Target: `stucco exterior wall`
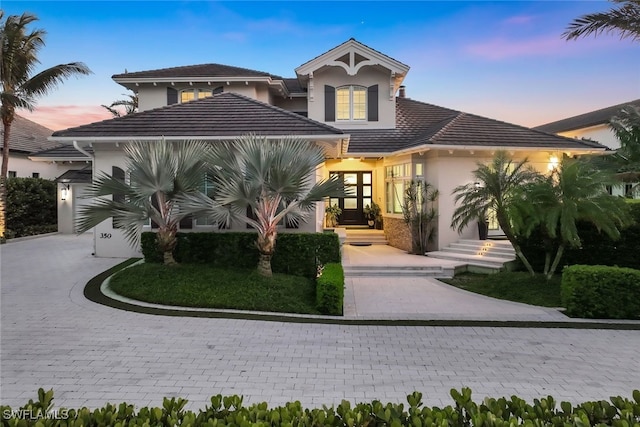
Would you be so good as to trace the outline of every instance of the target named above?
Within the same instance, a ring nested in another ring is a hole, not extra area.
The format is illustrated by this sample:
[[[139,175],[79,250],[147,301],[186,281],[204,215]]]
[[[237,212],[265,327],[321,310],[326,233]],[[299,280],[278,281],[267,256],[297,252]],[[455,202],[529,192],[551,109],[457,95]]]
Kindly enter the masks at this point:
[[[580,139],[585,138],[596,141],[612,149],[616,149],[620,148],[620,144],[615,135],[608,125],[604,124],[565,132],[558,133],[558,135],[567,137]]]
[[[138,89],[138,111],[144,111],[162,107],[167,105],[167,90],[166,86],[140,86]]]
[[[395,128],[395,99],[390,99],[389,95],[390,79],[390,72],[386,73],[369,66],[361,68],[356,76],[349,76],[342,67],[331,67],[314,73],[313,84],[313,99],[309,99],[308,108],[309,118],[342,129],[360,129],[367,128],[372,129]],[[379,121],[345,121],[325,122],[325,105],[324,86],[329,85],[337,88],[346,85],[370,86],[378,84],[378,107]]]
[[[40,173],[39,178],[49,179],[53,179],[65,172],[69,168],[62,165],[45,162],[38,162],[28,159],[26,154],[17,153],[9,151],[8,171],[16,171],[16,177],[32,177],[34,173]],[[64,166],[61,169],[60,166]]]
[[[89,184],[69,184],[69,190],[65,200],[61,200],[61,196],[63,185],[59,183],[57,187],[58,197],[57,196],[58,201],[57,205],[58,209],[58,232],[62,234],[72,234],[76,232],[75,222],[78,216],[78,212],[81,206],[87,205],[91,203],[91,199],[85,197]]]

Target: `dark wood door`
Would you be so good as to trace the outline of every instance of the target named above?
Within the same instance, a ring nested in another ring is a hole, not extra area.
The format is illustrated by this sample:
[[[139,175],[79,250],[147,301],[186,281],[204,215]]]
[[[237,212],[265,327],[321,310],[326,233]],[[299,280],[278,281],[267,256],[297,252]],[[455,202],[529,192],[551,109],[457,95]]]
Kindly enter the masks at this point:
[[[338,218],[339,225],[366,225],[367,221],[364,214],[364,206],[371,205],[372,199],[372,172],[368,171],[357,171],[355,172],[331,172],[332,176],[336,175],[344,180],[348,196],[343,198],[331,198],[330,202],[332,206],[337,204],[343,212]]]

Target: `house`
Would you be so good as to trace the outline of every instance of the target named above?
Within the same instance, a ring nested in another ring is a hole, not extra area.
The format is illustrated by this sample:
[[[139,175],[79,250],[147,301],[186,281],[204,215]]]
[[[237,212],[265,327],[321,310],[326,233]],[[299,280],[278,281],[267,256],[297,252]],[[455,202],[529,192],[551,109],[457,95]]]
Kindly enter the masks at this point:
[[[541,125],[534,128],[534,129],[576,139],[584,139],[598,142],[612,150],[620,149],[620,144],[609,124],[612,118],[618,114],[622,108],[631,105],[640,108],[640,99],[636,99],[622,104],[615,105]],[[611,194],[616,195],[623,196],[631,194],[630,189],[637,184],[627,182],[610,189]],[[636,193],[634,197],[639,199],[640,195]]]
[[[30,160],[29,156],[42,150],[53,148],[61,144],[48,140],[53,131],[47,128],[16,114],[11,126],[9,136],[9,148],[8,177],[32,177],[49,179],[53,179],[60,173],[57,165],[46,163],[35,163]],[[0,127],[0,136],[4,136],[4,127]]]
[[[517,159],[528,157],[534,167],[546,172],[564,153],[573,155],[602,152],[607,148],[599,144],[567,138],[437,106],[408,98],[403,85],[409,66],[355,40],[351,39],[296,67],[294,78],[286,78],[265,72],[218,64],[205,64],[119,74],[113,75],[113,80],[138,94],[140,111],[135,114],[55,132],[51,140],[84,150],[93,149],[93,173],[104,172],[127,179],[121,145],[133,140],[157,140],[162,137],[174,141],[197,139],[214,143],[249,133],[255,133],[273,139],[294,135],[324,147],[327,158],[315,178],[325,178],[338,173],[354,191],[352,196],[329,201],[343,208],[339,223],[348,227],[366,224],[363,208],[374,201],[382,207],[385,232],[390,244],[404,249],[410,245],[401,212],[401,202],[405,189],[412,179],[425,179],[441,191],[437,206],[439,212],[436,247],[443,247],[461,238],[477,238],[477,227],[470,227],[460,235],[450,228],[450,220],[455,207],[451,193],[455,187],[472,181],[472,172],[479,162],[489,161],[497,150],[507,150]],[[95,253],[99,256],[139,255],[137,250],[129,247],[120,231],[113,228],[111,220],[96,226]],[[324,225],[324,205],[319,202],[316,214],[299,227],[298,231],[321,231]],[[182,230],[217,230],[216,225],[191,220],[181,223]],[[232,229],[245,229],[233,223]]]

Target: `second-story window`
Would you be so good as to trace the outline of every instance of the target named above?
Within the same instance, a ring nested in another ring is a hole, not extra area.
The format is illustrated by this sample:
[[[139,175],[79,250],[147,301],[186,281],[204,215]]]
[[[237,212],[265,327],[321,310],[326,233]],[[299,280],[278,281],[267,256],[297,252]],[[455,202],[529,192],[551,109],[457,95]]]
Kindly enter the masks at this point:
[[[180,102],[183,103],[188,102],[194,100],[212,96],[213,92],[211,89],[185,89],[180,92]]]
[[[336,120],[367,120],[367,88],[359,86],[344,86],[336,88]]]

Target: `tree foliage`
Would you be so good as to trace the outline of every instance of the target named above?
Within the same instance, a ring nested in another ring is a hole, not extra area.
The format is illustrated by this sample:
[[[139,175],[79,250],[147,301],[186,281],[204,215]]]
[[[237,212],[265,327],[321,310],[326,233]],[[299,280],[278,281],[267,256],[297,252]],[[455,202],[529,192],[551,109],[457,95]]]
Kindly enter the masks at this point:
[[[628,38],[634,41],[640,41],[640,0],[609,0],[619,6],[611,9],[606,12],[602,12],[587,14],[573,20],[567,28],[563,36],[566,40],[571,40],[590,35],[598,35],[604,33],[617,33],[623,39]]]

